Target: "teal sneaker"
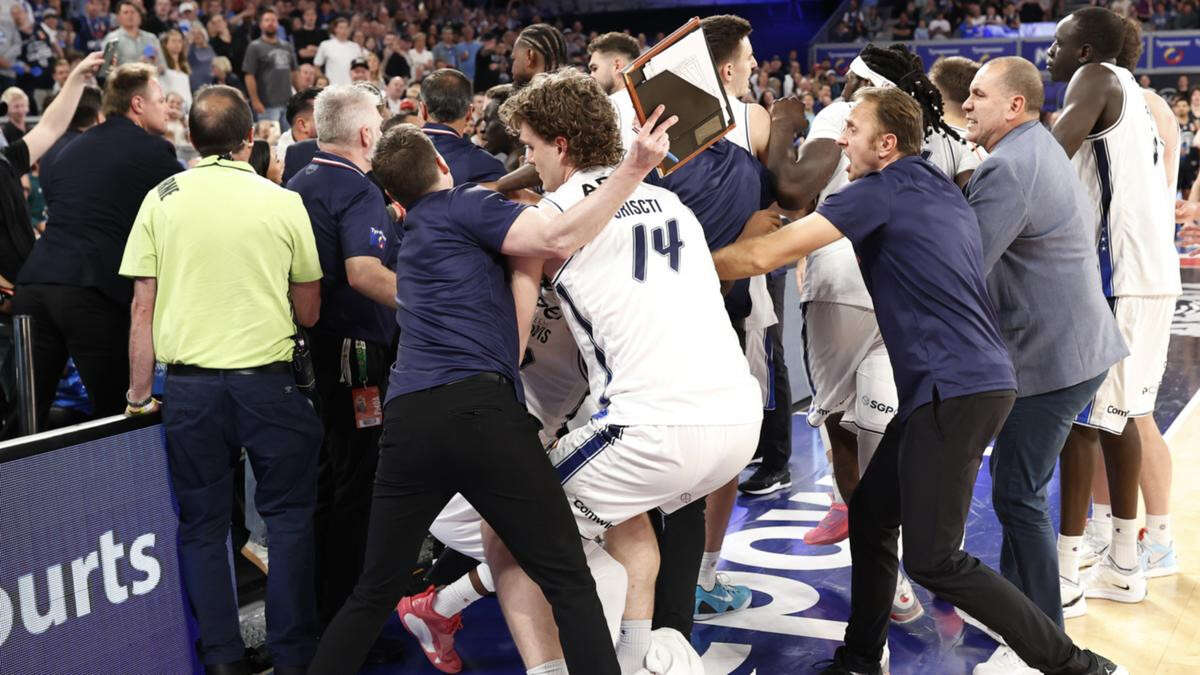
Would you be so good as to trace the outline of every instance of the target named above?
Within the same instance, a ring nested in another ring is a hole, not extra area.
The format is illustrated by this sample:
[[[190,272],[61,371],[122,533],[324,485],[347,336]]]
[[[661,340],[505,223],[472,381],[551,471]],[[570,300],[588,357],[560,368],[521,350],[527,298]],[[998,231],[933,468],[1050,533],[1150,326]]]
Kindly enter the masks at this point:
[[[1172,542],[1166,545],[1153,543],[1147,535],[1147,531],[1144,527],[1139,533],[1138,548],[1141,565],[1147,578],[1164,577],[1179,573],[1179,566]]]
[[[712,618],[719,615],[743,609],[749,606],[752,599],[752,593],[747,586],[734,585],[728,582],[728,578],[722,574],[718,574],[712,590],[706,590],[700,585],[696,585],[694,620],[701,621]]]

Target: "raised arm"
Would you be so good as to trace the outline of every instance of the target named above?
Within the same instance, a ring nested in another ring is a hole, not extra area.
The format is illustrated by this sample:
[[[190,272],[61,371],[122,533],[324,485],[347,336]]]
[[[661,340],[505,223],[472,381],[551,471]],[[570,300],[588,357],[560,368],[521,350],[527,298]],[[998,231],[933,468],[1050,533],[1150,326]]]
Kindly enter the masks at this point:
[[[595,191],[562,214],[549,218],[544,210],[535,208],[525,209],[512,224],[501,247],[501,253],[510,256],[553,258],[567,258],[599,233],[649,172],[661,162],[669,148],[669,140],[666,131],[679,119],[673,116],[658,124],[664,108],[660,105],[641,130],[624,160]]]
[[[87,80],[96,72],[103,61],[103,52],[93,52],[86,57],[72,70],[59,94],[47,108],[38,124],[23,137],[29,152],[31,165],[37,162],[40,158],[58,139],[67,129],[77,107]]]
[[[792,96],[776,102],[771,114],[771,129],[766,162],[780,206],[790,210],[807,208],[812,204],[829,181],[840,160],[842,152],[834,140],[827,138],[808,139],[801,147],[798,155],[792,141],[807,125],[802,102]]]
[[[763,274],[803,258],[813,251],[835,241],[844,235],[825,217],[814,212],[768,235],[740,240],[713,253],[713,258],[720,280],[736,280]]]

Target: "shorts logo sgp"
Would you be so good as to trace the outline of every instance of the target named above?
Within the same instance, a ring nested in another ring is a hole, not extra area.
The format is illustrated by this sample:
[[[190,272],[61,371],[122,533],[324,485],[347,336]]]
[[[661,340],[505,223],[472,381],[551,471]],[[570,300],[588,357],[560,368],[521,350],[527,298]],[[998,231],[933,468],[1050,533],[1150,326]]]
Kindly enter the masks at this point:
[[[862,404],[868,408],[887,414],[892,414],[896,412],[896,408],[891,405],[871,399],[869,396],[864,395],[861,400]]]

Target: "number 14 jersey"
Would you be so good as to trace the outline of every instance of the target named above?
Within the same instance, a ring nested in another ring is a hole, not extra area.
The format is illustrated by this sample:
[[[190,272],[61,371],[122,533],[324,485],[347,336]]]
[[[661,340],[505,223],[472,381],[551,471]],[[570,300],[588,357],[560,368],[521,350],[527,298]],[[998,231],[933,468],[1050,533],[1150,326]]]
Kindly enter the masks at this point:
[[[692,212],[670,191],[642,183],[599,234],[564,263],[552,281],[573,334],[587,364],[591,390],[601,409],[596,416],[613,425],[727,425],[748,423],[761,419],[761,396],[725,310],[714,265],[702,229]],[[565,211],[596,189],[611,169],[577,171],[558,189],[545,195],[539,206],[550,213]]]

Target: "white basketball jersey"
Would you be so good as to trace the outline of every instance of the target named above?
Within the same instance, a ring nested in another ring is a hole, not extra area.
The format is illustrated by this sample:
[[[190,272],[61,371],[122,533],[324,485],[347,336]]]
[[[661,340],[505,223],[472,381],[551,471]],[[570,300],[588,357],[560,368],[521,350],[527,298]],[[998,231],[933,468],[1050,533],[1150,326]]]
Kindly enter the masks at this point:
[[[588,391],[588,379],[586,367],[564,315],[564,309],[552,288],[542,284],[528,342],[528,353],[522,365],[521,374],[528,409],[543,425],[543,443],[556,438],[576,412]]]
[[[939,133],[932,134],[925,142],[922,153],[923,157],[944,171],[950,179],[954,180],[958,174],[968,171],[974,171],[988,155],[982,147],[966,141],[966,129],[951,126],[959,136],[958,140]]]
[[[1173,198],[1168,194],[1163,165],[1164,148],[1141,89],[1129,71],[1112,64],[1104,63],[1119,79],[1124,95],[1122,111],[1116,123],[1109,129],[1087,136],[1072,161],[1091,198],[1098,204],[1097,241],[1102,284],[1106,297],[1170,295],[1180,294],[1179,258],[1174,243]]]
[[[609,100],[615,108],[619,133],[624,151],[627,153],[637,136],[632,126],[636,121],[636,113],[631,99],[627,90],[623,89],[609,96]]]
[[[733,119],[736,126],[724,137],[754,155],[754,151],[750,135],[749,108],[748,104],[732,96],[727,95],[733,114]]]
[[[716,272],[699,222],[672,192],[642,183],[600,233],[565,262],[552,281],[589,372],[591,390],[607,423],[622,425],[727,425],[749,423],[761,418],[761,398],[724,307]],[[541,208],[565,210],[584,198],[606,178],[611,169],[596,169],[577,172],[558,189],[545,195]]]

